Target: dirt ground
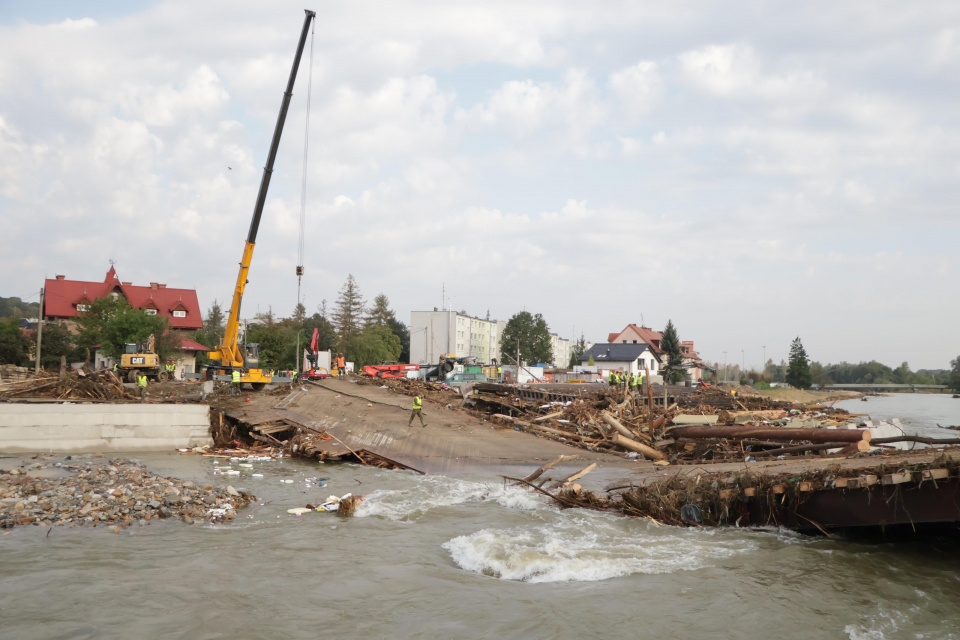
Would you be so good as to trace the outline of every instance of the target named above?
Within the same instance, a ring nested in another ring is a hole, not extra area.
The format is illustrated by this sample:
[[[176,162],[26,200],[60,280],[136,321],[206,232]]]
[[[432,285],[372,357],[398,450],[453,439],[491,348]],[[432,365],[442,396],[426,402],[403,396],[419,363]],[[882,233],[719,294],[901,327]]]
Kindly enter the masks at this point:
[[[811,404],[853,399],[864,396],[862,392],[842,390],[820,391],[777,388],[766,390],[755,390],[743,391],[744,395],[757,395],[773,399],[805,404]]]

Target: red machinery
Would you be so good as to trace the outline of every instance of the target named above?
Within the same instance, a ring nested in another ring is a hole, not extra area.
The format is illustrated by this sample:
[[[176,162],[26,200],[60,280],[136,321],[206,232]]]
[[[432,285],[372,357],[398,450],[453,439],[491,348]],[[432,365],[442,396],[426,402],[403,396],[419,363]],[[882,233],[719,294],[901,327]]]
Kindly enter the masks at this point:
[[[407,378],[407,372],[420,370],[420,366],[416,364],[402,364],[391,362],[385,362],[378,365],[368,365],[363,367],[362,374],[370,377],[389,378]]]
[[[302,378],[306,379],[324,379],[330,377],[329,372],[323,369],[318,367],[318,329],[314,328],[312,339],[308,348],[307,358],[310,364],[310,368],[304,371]]]

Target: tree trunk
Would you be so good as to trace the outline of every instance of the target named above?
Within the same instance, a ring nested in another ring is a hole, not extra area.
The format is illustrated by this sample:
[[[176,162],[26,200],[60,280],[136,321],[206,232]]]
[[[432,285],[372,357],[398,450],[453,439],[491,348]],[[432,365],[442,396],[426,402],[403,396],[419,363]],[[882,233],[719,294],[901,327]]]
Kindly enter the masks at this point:
[[[870,431],[863,429],[784,428],[744,426],[708,425],[673,426],[666,430],[674,438],[725,438],[729,439],[756,438],[778,441],[808,441],[818,443],[855,442],[862,440],[870,442],[871,438]]]

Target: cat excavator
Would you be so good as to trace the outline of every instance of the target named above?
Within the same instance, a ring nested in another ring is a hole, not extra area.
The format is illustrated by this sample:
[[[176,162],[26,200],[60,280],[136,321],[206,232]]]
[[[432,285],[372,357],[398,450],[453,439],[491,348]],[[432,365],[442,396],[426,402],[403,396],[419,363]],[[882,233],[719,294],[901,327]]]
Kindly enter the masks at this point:
[[[279,145],[300,61],[304,48],[311,21],[315,18],[315,12],[306,10],[302,30],[267,157],[247,238],[243,249],[238,276],[224,333],[221,344],[207,355],[210,362],[205,371],[205,378],[229,381],[234,371],[240,371],[242,383],[248,383],[255,390],[261,390],[270,382],[291,381],[287,378],[279,379],[264,371],[259,365],[259,345],[255,343],[239,344],[239,316],[242,299],[246,285],[256,239]]]

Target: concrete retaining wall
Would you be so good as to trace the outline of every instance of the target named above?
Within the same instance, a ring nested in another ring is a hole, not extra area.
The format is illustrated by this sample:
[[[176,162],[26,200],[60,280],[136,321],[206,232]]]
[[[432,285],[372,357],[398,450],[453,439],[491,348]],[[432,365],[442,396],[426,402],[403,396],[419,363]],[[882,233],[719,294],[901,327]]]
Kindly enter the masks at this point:
[[[0,404],[0,452],[61,452],[65,453],[102,452],[167,451],[176,448],[185,448],[211,444],[209,416],[209,407],[205,405],[152,405],[52,404]]]

